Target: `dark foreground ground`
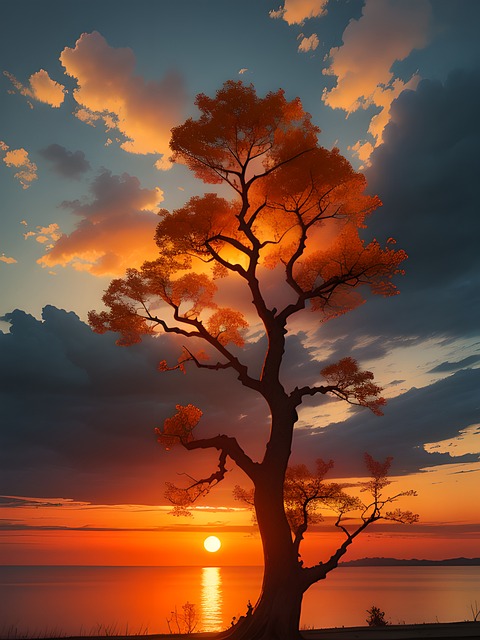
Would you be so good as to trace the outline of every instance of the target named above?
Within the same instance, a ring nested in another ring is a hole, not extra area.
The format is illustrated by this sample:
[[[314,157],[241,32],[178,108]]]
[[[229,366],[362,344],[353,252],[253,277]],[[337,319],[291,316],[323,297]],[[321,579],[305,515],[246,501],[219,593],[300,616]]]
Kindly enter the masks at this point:
[[[459,639],[480,640],[480,621],[476,622],[439,623],[408,625],[389,625],[385,627],[360,627],[338,628],[319,630],[306,630],[301,632],[306,640],[455,640]],[[147,640],[185,640],[186,635],[166,634],[168,635],[151,635],[139,636]],[[106,636],[90,637],[77,637],[57,639],[53,638],[42,638],[42,640],[106,640]],[[189,636],[192,640],[213,639],[218,634],[212,633],[194,633]],[[107,640],[132,640],[132,636],[109,636]]]
[[[413,625],[389,625],[385,627],[360,627],[305,631],[303,633],[305,640],[422,640],[473,639],[480,640],[480,621],[478,622],[440,623]]]

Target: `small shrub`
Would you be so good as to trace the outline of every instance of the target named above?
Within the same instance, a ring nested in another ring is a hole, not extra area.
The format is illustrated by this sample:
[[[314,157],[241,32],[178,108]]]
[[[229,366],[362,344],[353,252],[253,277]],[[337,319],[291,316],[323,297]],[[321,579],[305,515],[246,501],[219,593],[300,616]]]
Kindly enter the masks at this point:
[[[182,607],[182,613],[178,613],[177,606],[171,613],[171,617],[167,619],[167,623],[170,634],[184,634],[188,635],[194,632],[198,623],[198,618],[195,605],[187,601]]]
[[[380,627],[388,625],[388,623],[385,619],[385,612],[381,611],[379,607],[373,606],[366,611],[369,615],[366,620],[369,626],[376,627]]]

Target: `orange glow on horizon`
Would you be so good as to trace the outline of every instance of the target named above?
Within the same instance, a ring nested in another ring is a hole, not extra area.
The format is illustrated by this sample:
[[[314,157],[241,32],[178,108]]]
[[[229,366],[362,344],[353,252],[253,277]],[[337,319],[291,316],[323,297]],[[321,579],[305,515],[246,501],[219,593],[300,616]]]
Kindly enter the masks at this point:
[[[222,543],[221,552],[209,555],[221,566],[263,565],[261,540],[251,522],[251,513],[230,498],[228,487],[210,496],[217,499],[217,506],[202,505],[194,510],[192,518],[175,518],[170,515],[170,507],[146,505],[100,505],[56,499],[47,500],[31,499],[32,506],[3,507],[3,519],[9,526],[0,531],[0,564],[107,565],[172,566],[184,565],[204,566],[207,558],[202,542],[210,535],[219,537]],[[402,506],[420,514],[420,523],[413,525],[373,526],[357,538],[343,560],[380,556],[388,557],[437,559],[459,557],[477,557],[480,544],[480,528],[477,514],[473,512],[471,499],[476,481],[477,464],[445,465],[412,476],[392,477],[393,494],[414,487],[419,497],[404,499]],[[306,533],[301,552],[306,565],[325,561],[343,540],[330,526],[327,516],[325,521]],[[225,506],[218,506],[219,499],[225,500]]]

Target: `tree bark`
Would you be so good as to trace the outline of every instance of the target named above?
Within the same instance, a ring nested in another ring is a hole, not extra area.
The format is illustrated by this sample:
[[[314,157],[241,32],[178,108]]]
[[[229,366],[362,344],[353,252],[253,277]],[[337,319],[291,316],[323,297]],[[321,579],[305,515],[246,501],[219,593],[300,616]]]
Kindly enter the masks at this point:
[[[260,597],[251,614],[240,618],[239,622],[220,637],[232,640],[301,640],[302,636],[299,630],[303,590],[300,567],[291,573],[282,567],[280,576],[273,576],[266,569],[264,583]]]
[[[302,637],[299,630],[301,607],[304,592],[308,586],[305,574],[298,557],[289,524],[285,515],[283,493],[285,471],[290,454],[291,436],[296,417],[296,411],[286,402],[287,398],[283,396],[280,406],[272,407],[272,434],[276,435],[270,441],[265,458],[257,471],[255,481],[255,509],[264,552],[264,574],[261,594],[252,612],[244,617],[222,636],[234,640],[298,640]]]

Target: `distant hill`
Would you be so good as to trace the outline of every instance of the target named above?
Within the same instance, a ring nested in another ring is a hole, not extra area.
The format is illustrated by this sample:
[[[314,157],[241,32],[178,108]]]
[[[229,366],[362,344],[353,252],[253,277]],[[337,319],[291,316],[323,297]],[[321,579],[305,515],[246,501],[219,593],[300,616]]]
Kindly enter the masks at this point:
[[[348,567],[369,567],[392,566],[480,566],[480,558],[464,558],[464,557],[440,560],[414,559],[402,559],[379,557],[373,557],[341,562],[339,566]]]

